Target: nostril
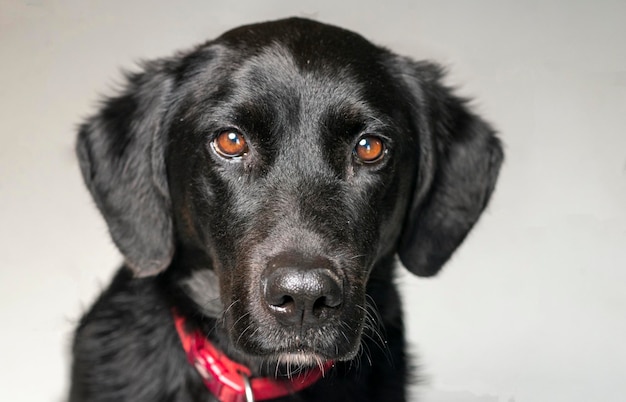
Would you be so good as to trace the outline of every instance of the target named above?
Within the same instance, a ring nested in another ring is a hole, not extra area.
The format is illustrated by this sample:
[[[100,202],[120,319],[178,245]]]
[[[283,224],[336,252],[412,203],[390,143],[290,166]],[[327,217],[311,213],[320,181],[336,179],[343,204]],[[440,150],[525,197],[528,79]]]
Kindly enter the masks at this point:
[[[326,302],[327,298],[325,297],[319,297],[315,302],[313,306],[313,310],[316,311],[318,311],[327,307],[329,307]]]
[[[295,305],[295,300],[289,295],[283,295],[283,296],[276,298],[272,301],[268,301],[268,303],[272,308],[283,309],[293,308]]]
[[[286,295],[282,297],[279,303],[279,304],[275,305],[278,307],[283,307],[290,304],[294,304],[294,298],[288,295]]]
[[[341,301],[333,297],[322,296],[315,301],[313,305],[313,314],[319,317],[325,310],[330,309],[335,309],[341,306]]]

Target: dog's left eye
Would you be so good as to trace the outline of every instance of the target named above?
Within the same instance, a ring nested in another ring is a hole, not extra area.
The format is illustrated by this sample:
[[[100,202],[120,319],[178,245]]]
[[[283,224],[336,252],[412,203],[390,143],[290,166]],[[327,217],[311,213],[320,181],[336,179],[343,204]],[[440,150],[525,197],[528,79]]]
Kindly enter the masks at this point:
[[[219,133],[212,142],[212,146],[219,155],[225,158],[234,158],[244,156],[248,151],[248,145],[243,135],[234,129],[228,129],[230,130],[225,130]]]
[[[366,135],[360,139],[355,147],[354,152],[355,157],[361,162],[366,164],[375,163],[382,159],[386,152],[386,148],[382,139],[373,135]]]

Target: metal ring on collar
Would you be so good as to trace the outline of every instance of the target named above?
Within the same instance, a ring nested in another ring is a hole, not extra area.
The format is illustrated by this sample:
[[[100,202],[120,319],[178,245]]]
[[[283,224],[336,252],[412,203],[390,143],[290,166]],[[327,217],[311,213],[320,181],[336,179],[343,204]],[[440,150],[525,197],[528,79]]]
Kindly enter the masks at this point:
[[[246,374],[241,373],[245,389],[245,392],[246,402],[255,402],[254,396],[250,380]]]

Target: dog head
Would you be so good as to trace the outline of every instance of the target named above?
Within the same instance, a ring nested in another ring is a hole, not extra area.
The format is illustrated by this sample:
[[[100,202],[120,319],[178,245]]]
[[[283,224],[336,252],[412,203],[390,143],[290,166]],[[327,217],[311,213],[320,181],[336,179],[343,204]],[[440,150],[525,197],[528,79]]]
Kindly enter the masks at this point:
[[[241,27],[188,52],[146,64],[142,72],[130,75],[124,92],[106,101],[99,113],[81,127],[77,148],[84,178],[109,226],[112,238],[138,276],[152,275],[165,270],[180,270],[188,293],[206,315],[223,315],[222,323],[232,352],[265,360],[310,365],[325,359],[348,360],[356,355],[367,316],[367,286],[378,277],[390,282],[390,265],[397,254],[408,270],[422,276],[434,275],[463,240],[484,209],[494,186],[503,154],[492,129],[441,83],[442,73],[437,65],[402,58],[348,31],[300,18]]]

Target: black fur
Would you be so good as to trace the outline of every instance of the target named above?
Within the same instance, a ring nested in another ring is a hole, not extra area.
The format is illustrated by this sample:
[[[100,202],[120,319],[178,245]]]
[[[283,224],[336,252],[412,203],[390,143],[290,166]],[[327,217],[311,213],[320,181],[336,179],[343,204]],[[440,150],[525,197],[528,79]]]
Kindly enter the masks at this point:
[[[434,275],[465,237],[489,201],[502,159],[502,149],[492,129],[441,83],[442,74],[438,65],[401,58],[349,31],[302,19],[290,19],[237,28],[188,52],[146,64],[142,72],[130,75],[124,92],[105,101],[100,112],[81,126],[77,148],[84,178],[126,262],[111,284],[81,321],[75,339],[70,401],[213,401],[194,369],[188,364],[174,328],[171,313],[174,307],[233,359],[249,366],[255,375],[285,375],[313,364],[315,359],[334,359],[338,364],[318,383],[284,401],[403,401],[411,375],[405,352],[401,306],[392,278],[396,255],[411,272],[424,276]],[[316,325],[284,326],[265,307],[261,286],[268,261],[286,253],[308,259],[323,258],[343,284],[344,303]],[[223,130],[238,130],[250,145],[246,155],[228,161],[213,150],[212,142]],[[364,164],[352,152],[364,133],[383,139],[387,153],[376,163]],[[300,362],[289,356],[299,351],[312,359]]]

